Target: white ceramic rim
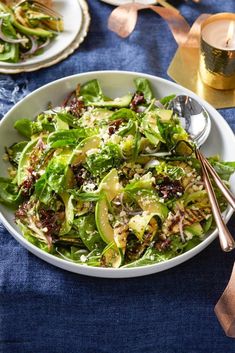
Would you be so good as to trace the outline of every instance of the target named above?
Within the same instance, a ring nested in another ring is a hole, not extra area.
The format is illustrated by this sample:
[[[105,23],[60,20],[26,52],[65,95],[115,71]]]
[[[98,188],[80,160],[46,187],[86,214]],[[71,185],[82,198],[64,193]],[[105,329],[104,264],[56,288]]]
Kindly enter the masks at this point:
[[[185,253],[164,262],[157,263],[152,265],[148,265],[140,267],[130,268],[121,268],[117,269],[109,268],[92,267],[71,262],[57,257],[45,252],[29,242],[19,233],[18,233],[4,217],[0,210],[0,221],[15,239],[29,251],[45,261],[58,267],[75,273],[96,277],[111,278],[126,278],[142,276],[164,271],[165,270],[176,266],[188,260],[203,250],[217,237],[218,233],[217,229],[198,245]],[[52,85],[77,77],[79,79],[85,77],[88,81],[90,76],[108,74],[115,74],[133,76],[133,77],[140,76],[152,80],[156,80],[160,83],[164,83],[175,89],[180,88],[187,94],[199,100],[199,98],[195,93],[175,83],[159,77],[138,72],[111,70],[103,71],[95,71],[68,76],[51,82],[39,88],[31,93],[21,101],[14,106],[9,111],[0,122],[0,129],[4,120],[24,101],[37,94],[41,91]],[[204,106],[209,111],[213,110],[213,116],[216,115],[220,120],[221,129],[225,128],[230,131],[234,139],[233,133],[228,124],[218,112],[204,100],[200,98],[200,99]],[[233,213],[232,207],[229,207],[224,218],[226,222],[229,220]]]

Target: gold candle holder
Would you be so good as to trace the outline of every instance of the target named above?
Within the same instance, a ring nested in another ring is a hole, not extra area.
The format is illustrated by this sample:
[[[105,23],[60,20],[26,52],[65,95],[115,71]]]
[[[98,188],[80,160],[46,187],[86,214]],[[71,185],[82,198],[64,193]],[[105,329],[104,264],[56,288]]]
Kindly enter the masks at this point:
[[[209,86],[220,90],[235,89],[235,14],[229,13],[221,13],[219,14],[213,15],[204,21],[201,27],[199,71],[202,81]]]

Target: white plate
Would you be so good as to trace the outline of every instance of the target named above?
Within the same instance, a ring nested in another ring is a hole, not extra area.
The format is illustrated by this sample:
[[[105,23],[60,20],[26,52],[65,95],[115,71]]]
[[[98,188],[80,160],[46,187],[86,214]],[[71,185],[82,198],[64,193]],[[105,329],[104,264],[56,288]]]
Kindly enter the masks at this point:
[[[41,55],[35,56],[23,62],[17,63],[12,63],[0,62],[0,67],[7,68],[19,68],[37,64],[50,59],[63,51],[73,42],[77,35],[81,27],[82,23],[82,10],[78,0],[57,0],[53,2],[53,9],[58,12],[63,16],[64,26],[64,31],[60,33],[56,36],[45,50]]]
[[[90,16],[88,6],[86,0],[77,0],[81,8],[82,14],[82,22],[81,27],[75,38],[70,45],[61,52],[57,54],[51,58],[46,60],[43,60],[35,64],[20,66],[14,65],[16,66],[2,66],[0,61],[0,73],[9,74],[17,74],[23,72],[30,72],[34,71],[54,65],[59,62],[65,59],[75,51],[84,40],[88,33],[90,22]]]
[[[68,93],[75,89],[78,83],[83,83],[89,80],[97,78],[100,82],[103,89],[109,96],[114,97],[125,95],[128,91],[134,91],[133,78],[140,76],[145,77],[150,80],[156,96],[161,97],[171,94],[187,94],[197,99],[208,111],[211,117],[212,123],[212,128],[208,139],[204,145],[204,152],[208,155],[219,154],[223,160],[230,161],[235,161],[235,138],[233,133],[229,126],[219,113],[207,103],[190,91],[172,82],[153,76],[140,73],[116,71],[101,71],[75,75],[58,80],[44,86],[38,89],[26,97],[12,108],[3,119],[0,124],[0,156],[4,155],[4,146],[9,145],[17,141],[19,137],[13,128],[13,124],[17,119],[27,117],[32,118],[46,108],[49,101],[55,106],[61,103]],[[72,272],[93,276],[115,278],[120,278],[141,276],[165,270],[175,266],[189,259],[201,251],[217,237],[217,231],[210,233],[203,242],[187,252],[179,256],[164,262],[137,268],[123,269],[97,268],[84,266],[60,259],[41,250],[23,238],[18,228],[14,222],[14,216],[13,212],[0,205],[0,220],[17,241],[37,256],[54,265]],[[7,164],[0,157],[0,170],[5,172],[7,176]],[[233,209],[229,208],[226,217],[226,221],[231,217]],[[235,194],[235,182],[232,183],[232,190]]]

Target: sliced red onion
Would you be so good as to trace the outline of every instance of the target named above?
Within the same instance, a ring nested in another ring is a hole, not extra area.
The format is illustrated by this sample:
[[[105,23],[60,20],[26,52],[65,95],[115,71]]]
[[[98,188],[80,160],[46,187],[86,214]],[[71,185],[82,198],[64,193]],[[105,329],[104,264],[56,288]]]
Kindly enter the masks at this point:
[[[160,157],[169,156],[173,154],[170,152],[156,152],[154,153],[150,153],[140,154],[140,156],[149,156]]]
[[[158,100],[156,100],[154,104],[156,106],[161,109],[165,108],[164,107],[164,105]]]
[[[138,210],[134,211],[129,206],[124,204],[124,199],[123,201],[124,196],[123,192],[120,196],[120,202],[122,207],[122,211],[124,211],[129,215],[135,215],[142,214],[143,211],[142,210]]]
[[[146,109],[146,107],[142,106],[138,106],[137,111],[139,113],[143,113]]]
[[[37,47],[39,48],[37,49],[41,49],[45,47],[50,43],[50,39],[48,37],[45,42]]]
[[[160,162],[158,160],[154,159],[152,160],[151,160],[145,164],[144,169],[154,168],[156,166],[160,164]]]
[[[179,228],[181,239],[183,243],[185,242],[185,238],[183,230],[183,219],[185,218],[181,217],[179,223]]]
[[[31,55],[32,55],[37,51],[38,47],[37,41],[36,41],[35,37],[31,36],[29,36],[29,38],[31,42],[31,48],[27,51],[21,54],[21,57],[25,59],[26,58]]]
[[[142,210],[140,211],[125,211],[129,214],[128,215],[132,216],[136,215],[140,215],[144,212]]]
[[[2,27],[3,21],[1,18],[0,23],[0,39],[1,39],[6,42],[9,43],[10,43],[14,44],[27,42],[28,39],[27,38],[15,39],[11,38],[7,36],[2,32]]]
[[[191,187],[194,185],[199,186],[203,185],[203,182],[201,181],[194,181],[190,183],[186,186],[185,191],[185,192]]]

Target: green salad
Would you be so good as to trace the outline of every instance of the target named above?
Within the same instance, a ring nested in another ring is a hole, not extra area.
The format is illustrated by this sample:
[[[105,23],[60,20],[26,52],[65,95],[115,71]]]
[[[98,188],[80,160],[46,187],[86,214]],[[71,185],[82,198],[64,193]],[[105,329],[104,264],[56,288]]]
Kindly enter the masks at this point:
[[[100,267],[127,268],[153,264],[170,259],[194,247],[203,240],[206,233],[214,227],[211,208],[201,175],[200,165],[194,154],[194,146],[186,132],[181,126],[178,118],[168,106],[174,95],[159,99],[154,97],[150,84],[146,79],[139,77],[134,80],[136,88],[134,92],[118,98],[109,98],[103,92],[97,79],[79,85],[57,108],[50,107],[38,115],[34,121],[24,118],[16,121],[14,127],[25,139],[6,148],[5,158],[11,165],[9,178],[0,178],[0,202],[7,206],[15,209],[15,220],[27,240],[43,250],[63,259],[84,265]],[[221,161],[215,156],[208,159],[227,184],[230,176],[235,171],[235,163]],[[215,188],[216,193],[221,210],[225,210],[227,205],[219,190]]]
[[[42,54],[46,50],[48,46],[55,37],[57,33],[63,31],[63,22],[61,17],[53,17],[39,8],[30,2],[24,1],[9,7],[0,2],[0,61],[14,63],[22,62],[36,55]]]

